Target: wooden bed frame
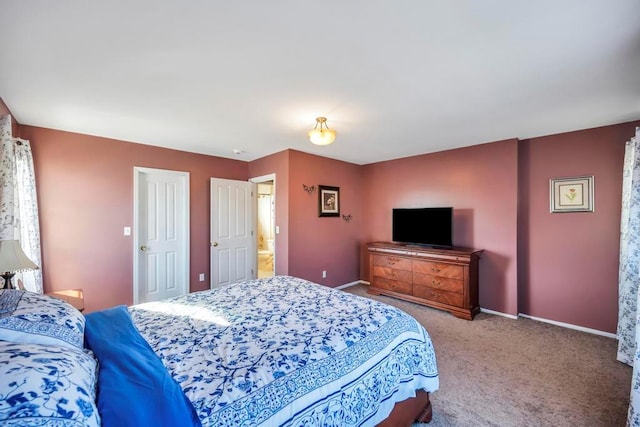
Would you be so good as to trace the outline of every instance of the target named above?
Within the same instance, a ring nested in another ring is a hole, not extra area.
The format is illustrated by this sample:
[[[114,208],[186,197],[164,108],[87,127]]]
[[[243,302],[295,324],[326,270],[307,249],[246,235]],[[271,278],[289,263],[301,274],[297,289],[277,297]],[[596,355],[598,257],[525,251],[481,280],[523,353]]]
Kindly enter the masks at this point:
[[[421,389],[416,391],[416,397],[410,398],[401,402],[396,403],[388,418],[387,418],[376,427],[398,427],[403,426],[410,427],[414,422],[429,423],[432,419],[432,406],[429,397],[429,393]]]

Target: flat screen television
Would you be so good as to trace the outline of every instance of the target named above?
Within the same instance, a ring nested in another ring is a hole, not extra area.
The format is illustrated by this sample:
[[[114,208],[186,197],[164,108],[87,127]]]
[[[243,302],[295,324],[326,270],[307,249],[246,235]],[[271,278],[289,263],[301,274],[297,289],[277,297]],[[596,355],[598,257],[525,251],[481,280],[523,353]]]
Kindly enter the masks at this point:
[[[453,207],[431,207],[429,208],[394,208],[392,214],[392,238],[393,242],[431,246],[453,247]]]

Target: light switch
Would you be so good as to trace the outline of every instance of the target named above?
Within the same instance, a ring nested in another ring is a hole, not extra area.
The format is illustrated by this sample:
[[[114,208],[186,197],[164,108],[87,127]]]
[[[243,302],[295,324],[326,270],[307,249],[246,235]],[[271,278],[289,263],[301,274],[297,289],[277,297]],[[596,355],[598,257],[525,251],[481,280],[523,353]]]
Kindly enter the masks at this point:
[[[131,227],[124,227],[124,233],[122,233],[126,236],[130,236],[131,234]]]
[[[275,233],[278,234],[279,234],[279,226],[276,225],[275,228]]]

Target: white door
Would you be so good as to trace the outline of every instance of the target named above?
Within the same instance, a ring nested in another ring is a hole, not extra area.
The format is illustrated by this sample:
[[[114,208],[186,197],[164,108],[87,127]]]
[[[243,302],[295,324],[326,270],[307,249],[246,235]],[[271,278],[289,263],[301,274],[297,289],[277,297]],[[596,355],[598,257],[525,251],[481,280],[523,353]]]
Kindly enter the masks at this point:
[[[189,289],[189,173],[181,172],[135,167],[134,175],[134,303],[155,301],[188,293]]]
[[[249,182],[224,179],[211,178],[211,232],[210,271],[211,288],[244,280],[255,278],[255,244],[253,236],[254,211],[253,204],[253,184]]]

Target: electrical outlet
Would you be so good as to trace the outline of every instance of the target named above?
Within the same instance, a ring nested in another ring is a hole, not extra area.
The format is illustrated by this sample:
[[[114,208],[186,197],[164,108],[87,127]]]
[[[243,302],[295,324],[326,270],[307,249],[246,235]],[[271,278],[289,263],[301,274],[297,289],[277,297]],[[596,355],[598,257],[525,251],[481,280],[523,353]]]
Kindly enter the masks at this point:
[[[123,234],[125,236],[130,236],[131,234],[131,227],[124,227]]]
[[[205,279],[205,274],[203,273],[202,272],[199,276],[199,281],[203,282]]]
[[[322,273],[322,278],[326,278],[327,274],[327,272],[323,270]]]

